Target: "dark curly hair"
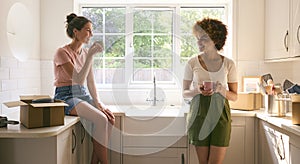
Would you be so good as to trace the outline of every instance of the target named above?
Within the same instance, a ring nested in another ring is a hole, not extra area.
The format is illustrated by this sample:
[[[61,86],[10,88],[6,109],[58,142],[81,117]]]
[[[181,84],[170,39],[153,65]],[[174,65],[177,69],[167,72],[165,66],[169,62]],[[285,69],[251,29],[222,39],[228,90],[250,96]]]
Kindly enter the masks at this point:
[[[205,32],[215,44],[216,49],[218,50],[222,50],[227,38],[228,31],[227,30],[227,26],[220,21],[216,19],[207,18],[203,18],[205,19],[200,20],[195,23],[193,27],[193,32],[195,36],[201,32]]]
[[[73,31],[75,27],[77,30],[81,30],[86,24],[87,23],[91,22],[90,20],[82,16],[77,16],[76,14],[72,13],[68,15],[67,15],[66,19],[67,18],[66,22],[67,22],[66,28],[66,32],[69,37],[72,38],[74,37],[74,34]]]

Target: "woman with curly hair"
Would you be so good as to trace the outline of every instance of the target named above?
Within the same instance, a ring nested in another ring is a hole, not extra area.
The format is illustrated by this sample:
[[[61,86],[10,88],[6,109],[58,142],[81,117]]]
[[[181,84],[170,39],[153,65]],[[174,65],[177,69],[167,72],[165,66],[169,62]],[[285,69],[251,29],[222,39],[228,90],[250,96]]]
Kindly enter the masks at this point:
[[[198,160],[200,164],[219,164],[223,162],[226,153],[226,149],[229,145],[231,130],[231,115],[228,100],[235,101],[237,98],[238,81],[236,68],[234,62],[220,53],[225,43],[227,36],[227,27],[221,21],[214,19],[207,18],[196,22],[193,27],[193,33],[196,38],[199,49],[201,53],[191,58],[187,63],[185,69],[183,81],[183,97],[188,98],[192,98],[189,112],[187,118],[187,131],[190,144],[194,145],[197,153]],[[206,86],[205,81],[210,81],[211,87]]]

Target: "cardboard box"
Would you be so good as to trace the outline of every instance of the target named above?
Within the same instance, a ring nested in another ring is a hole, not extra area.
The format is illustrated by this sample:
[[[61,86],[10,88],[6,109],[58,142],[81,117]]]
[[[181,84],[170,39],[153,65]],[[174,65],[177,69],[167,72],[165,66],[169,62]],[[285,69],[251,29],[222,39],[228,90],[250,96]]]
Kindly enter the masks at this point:
[[[64,125],[64,107],[69,105],[63,102],[64,101],[56,100],[51,103],[32,103],[32,100],[46,98],[50,98],[50,96],[44,95],[30,95],[28,96],[20,96],[20,101],[18,101],[3,103],[8,107],[15,107],[20,106],[20,120],[23,125],[28,128],[48,127],[51,126]]]
[[[249,93],[239,92],[238,95],[238,99],[235,101],[229,101],[229,102],[231,109],[244,110],[257,110],[261,108],[262,106],[262,97],[261,93]]]

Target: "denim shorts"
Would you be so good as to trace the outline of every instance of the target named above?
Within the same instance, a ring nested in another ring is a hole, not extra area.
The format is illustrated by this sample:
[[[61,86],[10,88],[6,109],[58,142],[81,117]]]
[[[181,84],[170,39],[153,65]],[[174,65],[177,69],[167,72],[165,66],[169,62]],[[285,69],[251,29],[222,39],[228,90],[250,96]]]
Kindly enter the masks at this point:
[[[65,101],[65,103],[69,105],[65,107],[65,114],[68,115],[69,115],[71,110],[79,103],[83,101],[85,101],[91,104],[92,105],[94,105],[92,98],[86,93],[86,89],[84,86],[78,85],[73,85],[71,86],[67,86],[57,87],[56,86],[54,99],[57,99]]]

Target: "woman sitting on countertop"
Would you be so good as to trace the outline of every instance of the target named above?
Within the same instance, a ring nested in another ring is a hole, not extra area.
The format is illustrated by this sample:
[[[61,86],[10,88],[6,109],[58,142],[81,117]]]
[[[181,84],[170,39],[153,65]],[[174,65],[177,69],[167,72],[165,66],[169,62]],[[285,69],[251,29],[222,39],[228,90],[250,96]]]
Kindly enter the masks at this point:
[[[69,106],[65,108],[65,114],[78,116],[92,122],[93,124],[92,140],[93,144],[92,164],[108,164],[107,153],[107,147],[110,134],[115,121],[115,118],[111,111],[108,109],[99,101],[96,88],[92,67],[93,57],[94,55],[103,51],[102,45],[95,43],[87,50],[82,48],[83,44],[87,44],[93,35],[92,30],[92,22],[86,18],[81,16],[78,16],[73,13],[67,16],[67,23],[66,30],[67,34],[72,40],[72,42],[58,49],[54,57],[54,65],[55,81],[54,85],[56,86],[54,98],[64,100]],[[86,93],[86,89],[84,85],[86,81],[90,95]]]

